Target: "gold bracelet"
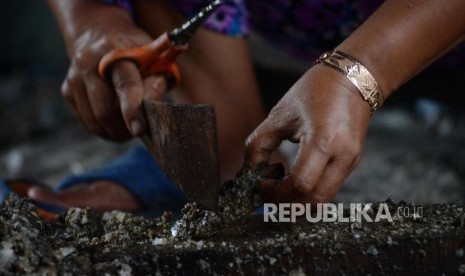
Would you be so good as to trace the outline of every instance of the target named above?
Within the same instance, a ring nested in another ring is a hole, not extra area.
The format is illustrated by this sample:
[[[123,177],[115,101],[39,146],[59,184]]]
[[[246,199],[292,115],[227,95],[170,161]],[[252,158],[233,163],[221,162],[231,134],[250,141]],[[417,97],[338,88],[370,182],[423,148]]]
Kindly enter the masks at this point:
[[[378,84],[370,72],[354,58],[342,52],[335,50],[326,52],[315,61],[315,65],[321,63],[338,71],[345,75],[358,89],[362,97],[370,106],[371,114],[380,107],[380,96]]]

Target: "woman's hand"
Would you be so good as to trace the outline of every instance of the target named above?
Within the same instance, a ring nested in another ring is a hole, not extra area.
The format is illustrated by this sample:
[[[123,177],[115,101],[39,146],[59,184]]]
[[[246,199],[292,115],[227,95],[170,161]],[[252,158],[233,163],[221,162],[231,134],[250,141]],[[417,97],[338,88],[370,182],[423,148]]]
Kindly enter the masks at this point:
[[[264,181],[261,188],[266,199],[279,202],[301,202],[310,203],[327,202],[333,199],[348,176],[358,163],[361,155],[370,116],[370,105],[362,99],[357,89],[345,76],[334,70],[323,65],[316,65],[305,73],[293,86],[271,111],[267,118],[247,139],[246,163],[253,167],[268,162],[271,154],[279,145],[281,141],[286,139],[300,144],[295,163],[291,168],[290,173],[283,181],[279,182],[269,180]]]
[[[74,13],[71,22],[64,29],[68,31],[65,38],[71,63],[67,76],[62,87],[62,95],[73,110],[76,116],[88,131],[95,133],[104,138],[116,141],[124,141],[145,132],[146,126],[141,109],[142,99],[161,100],[166,92],[166,83],[164,78],[153,76],[142,80],[135,63],[128,61],[122,61],[115,64],[111,69],[110,80],[101,79],[97,71],[99,62],[103,55],[114,49],[134,47],[152,42],[151,37],[134,25],[128,12],[118,7],[87,1],[87,7],[81,7]]]
[[[289,176],[280,183],[264,183],[263,191],[270,199],[281,201],[322,202],[331,200],[340,188],[342,184],[359,160],[370,115],[369,104],[363,101],[354,85],[339,72],[321,65],[317,65],[308,71],[290,90],[272,111],[268,117],[248,139],[248,148],[247,161],[253,166],[267,161],[271,152],[285,139],[301,143],[295,164],[292,168]],[[335,48],[354,57],[367,68],[377,82],[382,99],[388,98],[397,88],[456,45],[465,39],[465,18],[463,14],[465,7],[465,0],[437,1],[411,1],[407,4],[401,0],[390,0],[384,2],[360,27],[339,45]]]

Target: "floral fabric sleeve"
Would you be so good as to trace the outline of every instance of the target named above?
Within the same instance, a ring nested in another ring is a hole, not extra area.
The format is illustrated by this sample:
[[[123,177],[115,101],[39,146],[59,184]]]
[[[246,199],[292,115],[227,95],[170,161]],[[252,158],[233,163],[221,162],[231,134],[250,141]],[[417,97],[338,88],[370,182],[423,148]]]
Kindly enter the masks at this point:
[[[245,5],[246,0],[226,0],[224,4],[218,8],[218,10],[208,18],[204,24],[204,27],[213,31],[232,36],[243,36],[247,34],[249,30],[248,15],[247,9]],[[210,1],[200,0],[171,0],[172,5],[182,14],[187,18],[194,16],[201,8],[207,5]]]
[[[127,10],[132,14],[133,12],[132,3],[131,5],[131,0],[102,0],[102,2],[109,4],[115,4]]]
[[[232,36],[244,36],[249,31],[248,18],[248,14],[243,0],[227,0],[217,11],[208,18],[204,24],[204,27],[213,31]],[[202,7],[206,6],[210,2],[199,0],[170,0],[171,3],[175,8],[178,11],[187,18],[193,17]],[[133,13],[133,8],[130,0],[101,0],[105,3],[117,5],[127,10],[131,13]]]
[[[373,12],[382,4],[383,0],[362,1],[358,0],[225,0],[224,4],[204,22],[204,27],[213,31],[230,36],[241,37],[246,35],[250,29],[294,56],[311,64],[322,52],[332,49],[355,30]],[[198,11],[213,0],[168,0],[175,9],[187,18],[194,16]],[[439,64],[451,65],[465,62],[465,44],[441,60]],[[102,0],[103,2],[118,5],[133,13],[131,0]]]

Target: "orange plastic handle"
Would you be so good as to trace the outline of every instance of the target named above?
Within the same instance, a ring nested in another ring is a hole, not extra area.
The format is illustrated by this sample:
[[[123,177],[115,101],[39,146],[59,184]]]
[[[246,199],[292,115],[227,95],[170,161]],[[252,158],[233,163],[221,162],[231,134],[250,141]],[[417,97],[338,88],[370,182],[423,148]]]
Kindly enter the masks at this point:
[[[178,55],[186,50],[188,46],[177,46],[172,44],[165,32],[164,34],[149,44],[137,48],[121,49],[115,49],[106,54],[100,61],[98,70],[101,77],[104,78],[108,77],[109,70],[113,64],[119,61],[126,60],[131,60],[137,64],[142,77],[146,77],[150,75],[164,73],[171,74],[177,83],[180,81],[180,73],[179,69],[175,63],[175,59]]]

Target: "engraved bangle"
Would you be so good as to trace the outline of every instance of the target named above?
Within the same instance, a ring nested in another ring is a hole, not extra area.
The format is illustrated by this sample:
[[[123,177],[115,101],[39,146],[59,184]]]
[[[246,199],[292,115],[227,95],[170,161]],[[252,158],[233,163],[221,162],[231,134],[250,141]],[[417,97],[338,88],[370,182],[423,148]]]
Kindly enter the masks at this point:
[[[380,107],[380,96],[378,84],[370,72],[360,63],[354,58],[342,52],[335,50],[326,52],[315,61],[315,65],[321,63],[338,71],[345,75],[358,89],[362,97],[369,105],[371,110],[371,114]]]

